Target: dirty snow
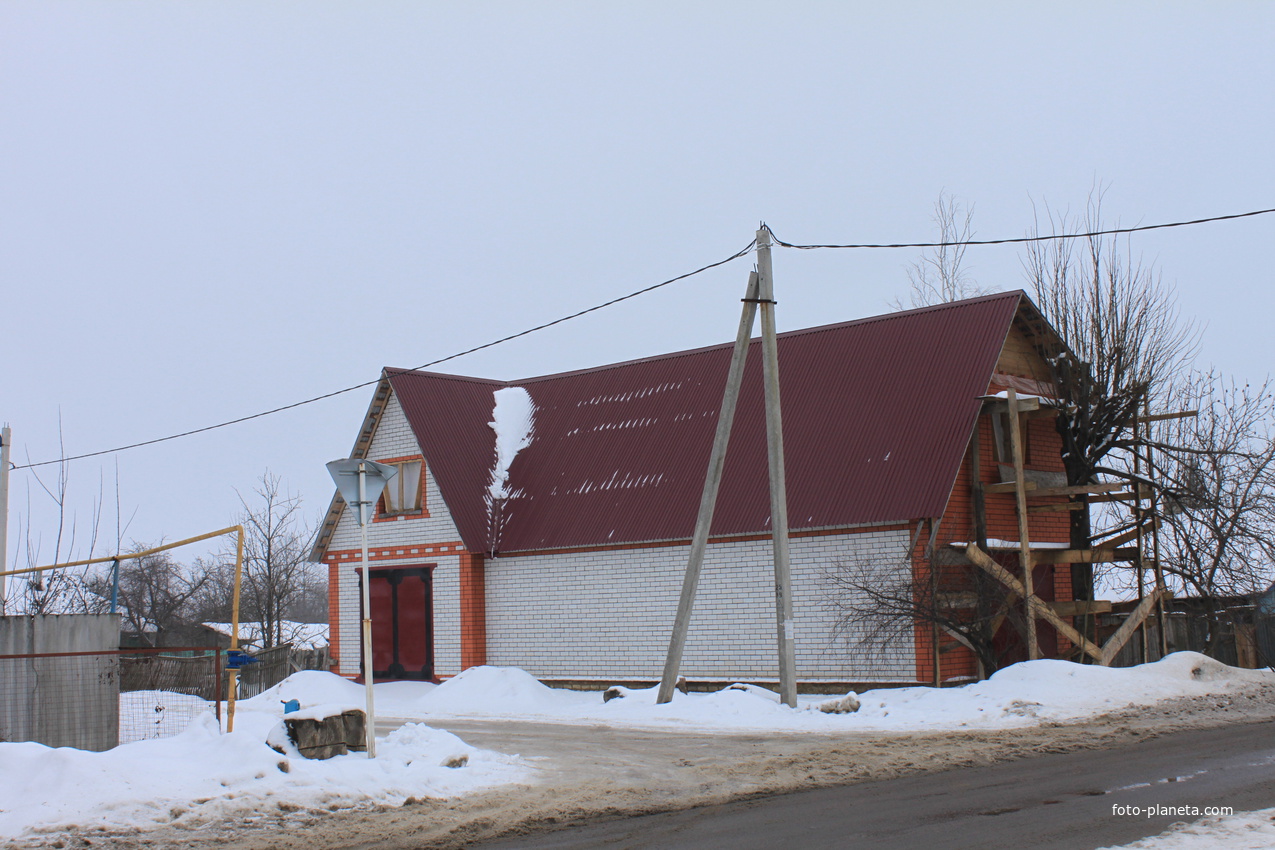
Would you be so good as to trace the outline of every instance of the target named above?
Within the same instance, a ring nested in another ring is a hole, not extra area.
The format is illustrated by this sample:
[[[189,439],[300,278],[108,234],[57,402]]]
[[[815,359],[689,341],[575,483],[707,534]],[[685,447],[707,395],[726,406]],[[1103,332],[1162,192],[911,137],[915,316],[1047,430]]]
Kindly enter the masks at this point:
[[[1225,692],[1275,681],[1275,673],[1234,669],[1195,653],[1176,653],[1158,662],[1133,668],[1106,668],[1047,660],[1012,665],[984,682],[957,688],[876,689],[857,695],[862,707],[848,714],[825,713],[818,708],[839,696],[802,696],[796,710],[783,706],[774,692],[750,684],[709,693],[676,694],[670,705],[655,705],[655,689],[620,689],[622,696],[604,703],[601,693],[551,689],[518,668],[476,667],[438,685],[396,682],[375,685],[378,717],[407,719],[410,724],[379,740],[377,760],[355,753],[322,762],[281,755],[263,743],[280,725],[284,700],[297,699],[304,710],[354,708],[364,705],[364,687],[326,672],[305,671],[238,705],[234,734],[223,735],[206,713],[175,737],[126,744],[103,754],[29,743],[0,743],[0,837],[14,838],[34,832],[69,831],[104,824],[112,828],[198,825],[250,813],[331,810],[380,804],[398,806],[410,798],[463,796],[502,784],[530,781],[531,768],[517,757],[479,750],[428,724],[448,718],[500,718],[620,727],[712,731],[768,730],[776,732],[920,732],[1005,729],[1080,719],[1161,700]],[[442,766],[463,756],[468,764],[457,769]]]
[[[534,426],[534,405],[527,390],[520,387],[508,387],[494,391],[493,421],[487,424],[495,431],[496,440],[495,447],[496,456],[488,489],[489,496],[494,500],[510,498],[511,493],[508,486],[509,469],[517,453],[532,443]]]
[[[1118,847],[1108,847],[1101,850],[1213,850],[1224,847],[1228,850],[1267,850],[1275,846],[1275,808],[1226,816],[1205,817],[1194,823],[1178,823],[1159,835],[1143,839]]]
[[[354,753],[320,762],[274,752],[264,741],[281,725],[282,699],[298,697],[305,708],[320,705],[362,707],[363,688],[324,672],[300,672],[269,692],[238,703],[233,734],[222,734],[210,712],[203,712],[177,736],[125,744],[103,753],[25,743],[0,743],[0,839],[53,831],[85,832],[100,826],[150,828],[162,825],[195,826],[226,818],[241,818],[272,812],[331,810],[378,805],[400,806],[411,798],[450,798],[525,779],[529,771],[519,758],[473,748],[450,733],[413,722],[378,740],[377,759]],[[395,687],[376,686],[378,699],[396,705]],[[443,766],[464,756],[464,767]]]

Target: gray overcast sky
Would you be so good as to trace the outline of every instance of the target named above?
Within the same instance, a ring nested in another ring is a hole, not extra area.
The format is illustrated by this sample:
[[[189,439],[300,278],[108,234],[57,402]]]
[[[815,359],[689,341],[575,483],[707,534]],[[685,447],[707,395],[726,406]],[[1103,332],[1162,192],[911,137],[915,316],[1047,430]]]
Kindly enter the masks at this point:
[[[1079,210],[1095,181],[1105,184],[1108,223],[1143,224],[1275,207],[1275,3],[639,3],[15,2],[0,2],[0,255],[5,323],[0,418],[14,427],[17,463],[57,458],[59,415],[68,455],[94,451],[234,418],[375,378],[383,365],[411,367],[717,261],[748,244],[760,219],[793,243],[932,239],[934,200],[944,190],[973,205],[979,237],[1022,236],[1042,204]],[[224,526],[265,468],[281,475],[317,516],[332,493],[323,462],[348,454],[370,395],[362,390],[252,423],[69,466],[72,508],[83,540],[101,478],[108,490],[100,551],[114,546],[116,462],[128,540],[175,539]],[[750,260],[745,259],[622,305],[441,367],[450,372],[513,379],[730,340]],[[1271,370],[1272,216],[1137,235],[1131,245],[1177,286],[1183,311],[1206,325],[1201,361],[1250,380]],[[917,251],[778,251],[774,259],[781,330],[873,315],[907,292],[905,268]],[[27,469],[13,473],[9,558],[24,566],[18,520],[30,514],[42,564],[52,557],[55,515]],[[1023,286],[1018,247],[971,248],[966,263],[980,285],[1001,290]]]

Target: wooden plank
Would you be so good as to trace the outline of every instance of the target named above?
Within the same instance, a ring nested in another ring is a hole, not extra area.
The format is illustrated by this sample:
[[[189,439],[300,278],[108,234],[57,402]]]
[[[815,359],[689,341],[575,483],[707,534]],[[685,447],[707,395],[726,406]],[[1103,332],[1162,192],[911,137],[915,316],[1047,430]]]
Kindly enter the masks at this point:
[[[1140,532],[1146,534],[1159,525],[1159,517],[1153,517],[1151,522],[1129,531],[1118,536],[1107,539],[1096,545],[1094,548],[1099,549],[1114,549],[1125,543],[1127,543],[1138,538]]]
[[[1035,556],[1038,563],[1060,564],[1081,563],[1112,563],[1136,560],[1138,550],[1134,547],[1130,548],[1102,549],[1096,548],[1087,550],[1057,549],[1041,549],[1035,550]]]
[[[1008,412],[1009,405],[1008,400],[993,396],[986,396],[982,412],[986,414],[1002,414]],[[1018,412],[1034,412],[1040,409],[1039,399],[1034,397],[1017,398]]]
[[[1108,666],[1143,621],[1156,607],[1158,600],[1162,597],[1171,598],[1172,594],[1161,584],[1152,590],[1104,645],[1098,660],[1102,666]]]
[[[1078,600],[1065,602],[1045,602],[1060,617],[1071,617],[1104,613],[1109,613],[1112,609],[1112,603],[1108,601]]]
[[[1068,502],[1060,504],[1040,505],[1030,506],[1028,510],[1032,513],[1047,512],[1066,512],[1083,510],[1086,506],[1082,503],[1078,502]]]
[[[984,492],[989,494],[1012,493],[1017,493],[1017,482],[1007,482],[984,485]],[[1036,491],[1037,485],[1033,482],[1027,480],[1024,484],[1024,489],[1028,491]]]
[[[1186,418],[1198,416],[1198,410],[1191,410],[1174,413],[1139,416],[1124,423],[1124,427],[1134,427],[1136,424]]]
[[[1028,598],[1029,606],[1033,613],[1049,622],[1057,631],[1096,660],[1101,660],[1103,650],[1087,640],[1045,605],[1041,600],[1033,596]],[[965,549],[966,557],[1007,586],[1016,594],[1023,595],[1024,587],[1017,579],[976,546],[972,544]]]
[[[1072,496],[1084,494],[1099,494],[1117,490],[1125,486],[1123,483],[1111,483],[1084,485],[1073,485],[1058,487],[1039,487],[1030,481],[1026,481],[1024,489],[1028,492],[1030,498],[1040,498],[1060,496]],[[984,486],[985,492],[992,493],[1000,493],[1015,492],[1016,482],[1005,482]]]
[[[1089,500],[1090,504],[1117,501],[1132,501],[1138,498],[1137,494],[1132,491],[1125,491],[1102,495],[1094,495]]]

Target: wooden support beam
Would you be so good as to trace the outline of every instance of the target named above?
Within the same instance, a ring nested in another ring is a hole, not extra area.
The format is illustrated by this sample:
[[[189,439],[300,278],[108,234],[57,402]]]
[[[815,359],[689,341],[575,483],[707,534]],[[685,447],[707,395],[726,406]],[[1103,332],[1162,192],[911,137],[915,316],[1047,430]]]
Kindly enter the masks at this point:
[[[984,492],[989,494],[1016,493],[1018,488],[1017,482],[1013,481],[984,485]],[[1037,485],[1033,482],[1029,481],[1025,481],[1022,488],[1026,491],[1036,491]]]
[[[1103,646],[1098,662],[1103,666],[1109,666],[1119,651],[1130,638],[1149,614],[1156,609],[1158,601],[1162,598],[1172,598],[1172,594],[1162,585],[1158,585],[1147,595],[1116,632]]]
[[[1016,482],[1016,512],[1019,536],[1020,564],[1028,607],[1027,628],[1028,660],[1039,659],[1039,648],[1035,617],[1030,615],[1030,606],[1034,597],[1033,580],[1033,563],[1030,540],[1026,495],[1026,481],[1018,399],[1015,388],[1011,387],[1007,390],[1008,425],[1010,429],[1012,458]]]
[[[1103,650],[1086,639],[1057,615],[1043,602],[1034,596],[1027,596],[1023,585],[1011,574],[993,560],[988,554],[972,544],[966,548],[966,556],[974,563],[1000,581],[1018,595],[1027,597],[1029,609],[1034,615],[1046,620],[1061,634],[1096,660],[1101,661]]]
[[[1042,563],[1061,564],[1078,563],[1110,563],[1136,560],[1138,550],[1134,547],[1109,549],[1097,548],[1086,550],[1060,549],[1045,549],[1035,550],[1035,555],[1037,562]]]
[[[1110,483],[1083,485],[1073,485],[1058,487],[1039,487],[1034,482],[1026,481],[1023,486],[1031,498],[1040,498],[1064,496],[1072,496],[1084,494],[1099,494],[1117,490],[1126,485],[1122,483]],[[992,493],[1016,492],[1017,482],[1005,482],[985,486],[985,492]]]
[[[1138,497],[1134,491],[1124,491],[1101,495],[1094,495],[1089,500],[1091,504],[1096,503],[1119,501],[1135,501]]]
[[[1198,416],[1198,410],[1190,410],[1181,412],[1139,416],[1124,423],[1124,427],[1134,427],[1136,424],[1185,418]]]
[[[1149,533],[1152,529],[1159,526],[1159,517],[1153,517],[1151,522],[1130,530],[1118,536],[1110,538],[1095,546],[1094,549],[1114,549],[1125,543],[1138,539],[1140,533],[1145,534]]]
[[[1112,610],[1112,603],[1108,601],[1082,600],[1055,602],[1044,602],[1048,607],[1061,617],[1071,617],[1107,613]]]
[[[1050,512],[1066,512],[1083,510],[1086,506],[1082,503],[1078,502],[1069,502],[1060,504],[1039,505],[1029,506],[1029,513]]]
[[[983,414],[1003,414],[1008,412],[1009,406],[1009,400],[992,396],[984,398]],[[1040,409],[1039,399],[1035,397],[1019,398],[1015,396],[1017,401],[1017,408],[1019,413],[1034,412]]]

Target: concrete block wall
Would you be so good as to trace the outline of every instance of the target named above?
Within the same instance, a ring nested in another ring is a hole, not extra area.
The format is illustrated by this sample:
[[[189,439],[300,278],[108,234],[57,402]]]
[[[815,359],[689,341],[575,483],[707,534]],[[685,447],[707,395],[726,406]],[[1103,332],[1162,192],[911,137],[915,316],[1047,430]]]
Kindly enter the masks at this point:
[[[486,561],[487,663],[518,666],[541,678],[598,679],[659,679],[676,610],[689,547],[683,545],[497,558]],[[777,679],[776,621],[771,542],[765,539],[715,543],[707,551],[683,662],[683,675],[701,679]],[[883,656],[865,661],[834,635],[833,618],[825,599],[830,591],[824,572],[837,564],[860,560],[898,561],[906,569],[907,530],[869,530],[861,533],[798,537],[791,544],[798,678],[803,681],[912,681],[916,679],[914,645],[909,638]]]
[[[370,522],[367,531],[371,568],[435,564],[432,574],[435,674],[447,676],[460,672],[459,607],[459,554],[464,548],[427,464],[424,471],[423,515]],[[331,607],[338,616],[333,650],[339,660],[337,672],[350,677],[359,674],[361,601],[356,569],[360,564],[360,533],[353,511],[344,511],[334,531],[325,560],[336,579],[329,592],[337,598]],[[371,460],[420,456],[420,450],[396,396],[391,396],[368,451]]]

